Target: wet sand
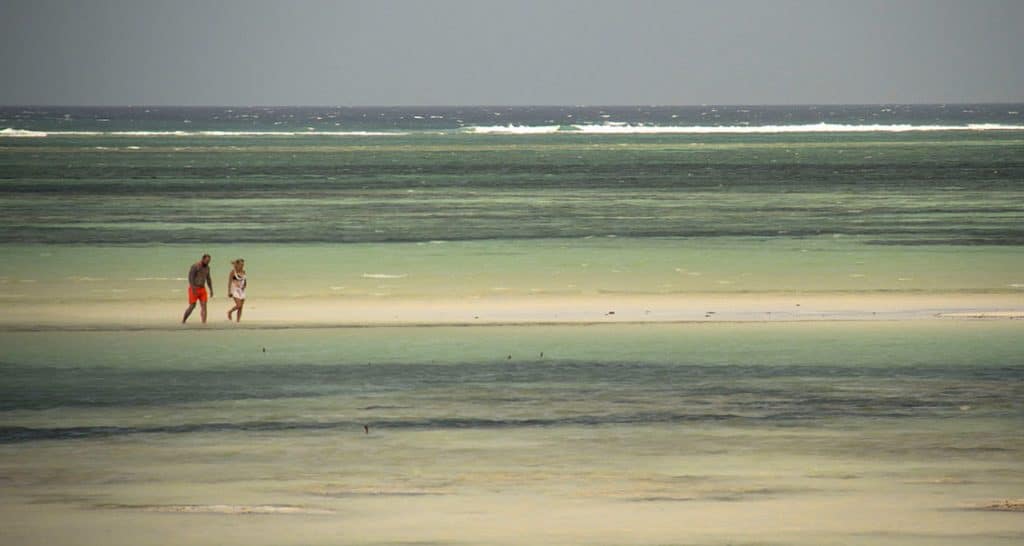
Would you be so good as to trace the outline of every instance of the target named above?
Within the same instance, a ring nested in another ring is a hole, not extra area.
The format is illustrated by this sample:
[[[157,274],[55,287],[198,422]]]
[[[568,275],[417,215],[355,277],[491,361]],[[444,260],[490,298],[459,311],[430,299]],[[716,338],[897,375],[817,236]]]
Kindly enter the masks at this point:
[[[210,300],[206,327],[286,328],[291,327],[429,326],[640,323],[826,321],[1024,319],[1024,294],[988,293],[917,294],[853,293],[798,294],[756,293],[748,294],[624,295],[552,296],[468,298],[329,298],[257,299],[247,302],[241,323],[229,322],[225,314],[233,304],[224,298]],[[14,302],[0,318],[0,328],[7,330],[66,329],[152,329],[181,327],[180,322],[186,303],[163,301],[152,304],[138,301]],[[188,327],[202,326],[198,306],[189,319]]]

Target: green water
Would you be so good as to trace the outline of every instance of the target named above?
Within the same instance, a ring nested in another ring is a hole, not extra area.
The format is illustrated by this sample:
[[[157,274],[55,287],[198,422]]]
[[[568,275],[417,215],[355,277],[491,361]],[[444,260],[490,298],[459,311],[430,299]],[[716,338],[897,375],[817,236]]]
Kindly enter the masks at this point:
[[[178,542],[205,544],[386,544],[418,542],[512,544],[692,544],[841,544],[1014,544],[1023,534],[1018,515],[978,509],[1020,495],[1022,483],[1020,323],[1012,322],[843,323],[628,325],[541,327],[4,333],[0,467],[5,542],[143,544]]]
[[[996,133],[867,137],[862,135],[662,137],[643,136],[417,136],[378,138],[347,144],[313,138],[279,143],[270,137],[234,141],[207,137],[70,137],[39,139],[4,139],[0,148],[0,224],[5,242],[98,243],[419,242],[436,240],[517,239],[601,237],[687,237],[713,242],[720,237],[804,238],[823,235],[856,237],[871,245],[970,244],[1018,245],[1021,240],[1024,142],[1012,133]]]
[[[3,245],[4,260],[0,265],[0,286],[4,287],[2,298],[8,302],[152,301],[183,300],[188,266],[204,252],[212,253],[215,289],[225,294],[229,261],[244,256],[250,279],[249,298],[443,297],[448,298],[549,295],[732,293],[951,293],[962,292],[1019,294],[1024,287],[1024,252],[1008,247],[922,245],[911,247],[875,246],[830,237],[798,240],[716,239],[713,243],[688,239],[609,239],[412,243],[315,244],[161,245],[151,246]]]

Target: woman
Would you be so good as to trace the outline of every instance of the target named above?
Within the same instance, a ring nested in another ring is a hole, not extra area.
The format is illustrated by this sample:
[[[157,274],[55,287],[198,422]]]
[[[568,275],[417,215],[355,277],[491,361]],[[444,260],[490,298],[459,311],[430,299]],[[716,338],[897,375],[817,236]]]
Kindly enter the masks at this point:
[[[229,279],[228,292],[234,300],[235,305],[228,313],[229,322],[232,318],[232,314],[237,310],[236,322],[240,321],[245,301],[245,290],[247,282],[244,266],[245,260],[240,258],[233,261],[233,269],[229,274]]]

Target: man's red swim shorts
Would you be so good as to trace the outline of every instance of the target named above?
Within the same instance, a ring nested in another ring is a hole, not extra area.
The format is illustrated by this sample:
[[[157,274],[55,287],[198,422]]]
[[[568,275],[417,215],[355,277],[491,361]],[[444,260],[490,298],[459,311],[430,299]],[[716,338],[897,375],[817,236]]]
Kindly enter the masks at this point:
[[[196,287],[190,285],[188,291],[188,298],[189,304],[194,304],[198,301],[204,302],[204,303],[208,301],[208,297],[206,287]]]

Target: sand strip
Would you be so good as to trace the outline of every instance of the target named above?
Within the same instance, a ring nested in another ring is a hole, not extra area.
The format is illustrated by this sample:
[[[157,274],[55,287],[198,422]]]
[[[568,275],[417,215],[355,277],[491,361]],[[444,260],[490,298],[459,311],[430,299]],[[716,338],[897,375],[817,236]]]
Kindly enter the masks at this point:
[[[251,328],[488,325],[719,322],[861,321],[880,320],[1011,320],[1024,318],[1024,294],[815,294],[709,294],[650,296],[613,295],[443,299],[380,298],[256,299],[248,301],[241,324],[227,321],[228,301],[221,299],[210,301],[207,328]],[[178,328],[186,303],[122,301],[66,303],[22,302],[12,305],[0,317],[0,330],[13,331],[46,329],[75,330]],[[186,327],[202,327],[198,307]]]

